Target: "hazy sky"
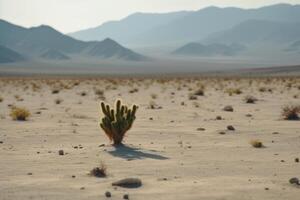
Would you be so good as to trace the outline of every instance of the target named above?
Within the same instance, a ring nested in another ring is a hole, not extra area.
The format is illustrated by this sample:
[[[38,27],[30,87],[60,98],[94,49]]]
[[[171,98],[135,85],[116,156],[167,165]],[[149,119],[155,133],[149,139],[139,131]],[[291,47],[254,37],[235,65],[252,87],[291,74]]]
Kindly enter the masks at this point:
[[[212,5],[223,7],[231,6],[247,8],[259,7],[261,6],[284,2],[294,4],[300,4],[300,0],[217,0],[212,0],[208,1],[202,0],[0,0],[0,18],[26,27],[35,26],[42,24],[47,24],[63,32],[70,32],[86,28],[97,26],[109,20],[117,20],[135,12],[166,12],[182,10],[197,10],[204,7]]]

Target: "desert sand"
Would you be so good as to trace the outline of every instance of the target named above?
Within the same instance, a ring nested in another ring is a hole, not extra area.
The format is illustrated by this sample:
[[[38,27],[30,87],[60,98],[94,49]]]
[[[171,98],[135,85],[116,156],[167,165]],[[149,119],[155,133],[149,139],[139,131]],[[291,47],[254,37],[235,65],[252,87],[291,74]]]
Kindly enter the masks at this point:
[[[240,78],[205,77],[193,78],[90,78],[11,78],[1,77],[0,82],[1,97],[0,108],[0,200],[58,199],[62,200],[105,199],[123,199],[123,194],[128,194],[131,200],[184,200],[246,200],[259,199],[268,200],[299,199],[300,188],[289,183],[289,178],[300,177],[300,163],[294,161],[300,157],[300,121],[284,120],[281,114],[284,105],[300,105],[300,77]],[[102,115],[99,102],[104,101],[113,105],[116,99],[122,99],[123,103],[130,105],[134,103],[138,105],[137,118],[133,126],[127,133],[124,142],[125,146],[121,148],[114,147],[99,126]],[[112,182],[130,177],[142,179],[142,187],[130,189],[112,186]],[[25,121],[16,121],[11,118],[10,112],[13,106],[27,108],[32,115]],[[107,178],[90,177],[89,171],[95,167],[99,166],[102,161],[107,166]],[[243,100],[248,94],[258,99],[254,104],[248,104]],[[250,143],[251,139],[263,142],[264,148],[254,148]],[[191,101],[191,95],[201,88],[205,94]],[[234,108],[233,112],[227,112],[222,109],[229,104]],[[104,195],[106,191],[111,192],[112,197],[108,198]],[[229,125],[235,127],[234,131],[226,130]],[[65,155],[59,155],[58,150],[63,150]],[[221,116],[221,120],[216,120],[217,116]]]

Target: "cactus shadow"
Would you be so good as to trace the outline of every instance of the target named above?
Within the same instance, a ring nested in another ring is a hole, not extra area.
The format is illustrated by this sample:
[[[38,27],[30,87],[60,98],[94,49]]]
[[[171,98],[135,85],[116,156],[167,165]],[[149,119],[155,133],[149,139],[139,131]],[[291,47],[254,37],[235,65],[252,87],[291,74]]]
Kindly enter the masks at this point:
[[[120,145],[115,147],[111,150],[106,151],[113,156],[118,157],[129,160],[136,160],[150,158],[148,159],[165,160],[170,158],[163,156],[159,155],[156,153],[151,153],[156,151],[143,150],[143,149],[131,146],[124,145]]]

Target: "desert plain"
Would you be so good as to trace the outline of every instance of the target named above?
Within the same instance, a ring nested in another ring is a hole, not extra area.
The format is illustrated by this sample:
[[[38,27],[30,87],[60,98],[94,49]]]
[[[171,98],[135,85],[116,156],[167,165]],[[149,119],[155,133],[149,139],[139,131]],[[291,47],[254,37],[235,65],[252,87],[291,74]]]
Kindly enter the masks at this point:
[[[123,199],[126,193],[131,200],[201,200],[284,200],[299,200],[300,186],[290,184],[289,180],[294,177],[300,177],[300,122],[296,120],[285,120],[282,114],[284,106],[296,106],[300,104],[300,78],[287,76],[267,77],[226,77],[204,77],[130,78],[60,77],[0,77],[0,200],[27,200],[31,199],[48,200],[52,199],[69,200]],[[114,147],[98,124],[103,116],[100,107],[102,101],[113,105],[118,98],[128,105],[135,104],[139,106],[133,126],[126,134],[123,147]],[[125,188],[112,186],[112,182],[123,178],[139,178],[142,182],[142,186],[137,188]],[[24,121],[13,120],[10,114],[15,107],[28,109],[30,116]],[[102,164],[106,165],[107,176],[103,178],[94,177],[89,174],[90,170]],[[258,141],[262,144],[261,148],[252,147],[251,141]],[[232,106],[233,111],[224,111],[225,106]],[[104,196],[107,191],[111,192],[111,197]],[[59,150],[63,150],[63,155],[59,155]],[[246,102],[249,98],[255,101]]]

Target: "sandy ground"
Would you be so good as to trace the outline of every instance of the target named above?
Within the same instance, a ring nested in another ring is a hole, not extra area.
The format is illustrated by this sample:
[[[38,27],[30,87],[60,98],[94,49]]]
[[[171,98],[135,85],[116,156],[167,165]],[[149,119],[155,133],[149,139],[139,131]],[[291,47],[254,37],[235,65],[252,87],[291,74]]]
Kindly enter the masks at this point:
[[[182,199],[195,200],[246,200],[259,199],[268,200],[299,199],[300,188],[289,184],[289,178],[300,176],[300,163],[295,162],[295,158],[300,157],[300,122],[283,120],[280,115],[283,105],[300,104],[300,78],[265,78],[253,79],[241,78],[158,79],[113,79],[109,80],[99,79],[66,80],[44,79],[24,79],[1,78],[0,83],[0,96],[4,99],[0,104],[0,184],[0,200],[57,199],[65,200],[106,199],[104,193],[109,190],[112,194],[111,199],[122,199],[124,194],[128,194],[131,200],[151,200],[155,199],[168,200]],[[137,119],[124,141],[126,147],[117,149],[112,146],[99,126],[101,114],[100,107],[101,98],[94,93],[96,89],[103,90],[106,103],[112,103],[120,97],[127,104],[135,103],[139,105]],[[111,182],[128,177],[140,178],[143,182],[142,188],[126,189],[112,186]],[[28,120],[23,122],[11,120],[9,106],[26,107],[32,113]],[[98,166],[101,161],[107,166],[108,178],[98,178],[88,175],[91,169]],[[198,96],[196,100],[189,100],[189,94],[194,92],[204,85],[205,96]],[[254,148],[249,143],[253,138],[263,142],[266,148]],[[252,95],[259,100],[254,104],[246,104],[243,100],[246,95]],[[241,90],[242,94],[228,95],[229,88]],[[232,105],[235,112],[226,112],[222,110],[225,105]],[[149,109],[149,105],[154,103],[162,109]],[[227,131],[228,124],[234,126],[236,131]],[[65,156],[58,155],[58,150],[64,150]],[[53,89],[59,89],[59,94],[52,94]],[[59,104],[55,103],[56,98],[63,101]],[[221,116],[224,120],[216,120],[216,116]],[[204,131],[196,130],[203,127]],[[135,88],[137,92],[130,93]],[[87,94],[82,97],[82,91]],[[227,134],[221,135],[221,130]]]

